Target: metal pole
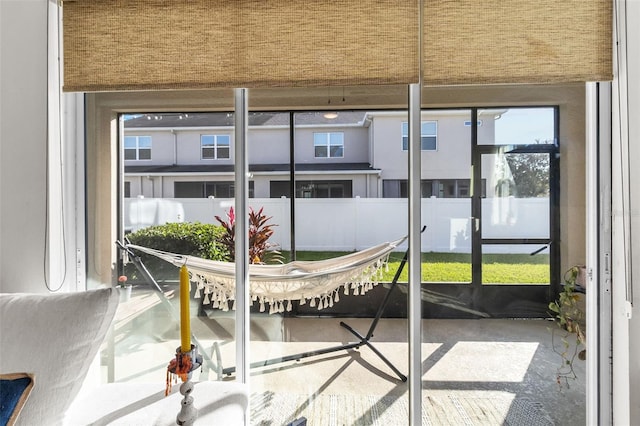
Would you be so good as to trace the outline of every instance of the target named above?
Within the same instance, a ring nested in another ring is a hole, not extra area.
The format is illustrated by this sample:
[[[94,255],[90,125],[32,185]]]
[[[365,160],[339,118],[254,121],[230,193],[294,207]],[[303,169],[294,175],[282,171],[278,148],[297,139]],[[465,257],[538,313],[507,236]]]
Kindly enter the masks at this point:
[[[409,133],[409,177],[408,181],[409,229],[408,327],[409,363],[409,425],[421,425],[422,394],[421,329],[421,200],[421,83],[409,85],[409,117],[408,121]]]
[[[408,182],[408,223],[409,227],[408,238],[409,259],[408,286],[408,344],[409,354],[408,358],[409,384],[409,425],[421,425],[422,395],[422,373],[421,350],[422,331],[421,326],[422,315],[421,306],[421,204],[421,111],[422,104],[421,93],[423,78],[423,48],[424,42],[422,29],[424,24],[424,0],[418,0],[418,82],[409,86],[409,98],[408,125],[409,135],[408,169],[409,173]]]
[[[295,114],[292,110],[290,113],[289,127],[290,133],[290,260],[292,261],[296,260],[295,233],[295,204],[296,194],[295,171]]]
[[[236,216],[235,229],[235,260],[236,296],[235,303],[236,319],[235,323],[236,339],[236,352],[237,380],[243,383],[249,384],[250,371],[249,362],[249,349],[250,345],[249,338],[249,270],[248,247],[248,166],[247,145],[248,123],[248,89],[234,89],[235,103],[235,211]],[[245,418],[249,418],[247,412]]]

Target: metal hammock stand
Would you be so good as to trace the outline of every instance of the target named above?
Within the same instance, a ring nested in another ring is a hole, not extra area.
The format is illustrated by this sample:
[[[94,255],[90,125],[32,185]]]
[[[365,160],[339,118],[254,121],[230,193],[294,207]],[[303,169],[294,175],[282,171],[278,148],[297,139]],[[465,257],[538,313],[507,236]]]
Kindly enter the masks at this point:
[[[404,255],[391,283],[373,319],[367,332],[364,336],[342,320],[339,324],[359,339],[358,341],[317,350],[304,352],[296,354],[254,362],[250,364],[251,369],[290,361],[297,361],[304,358],[326,354],[344,350],[356,349],[365,345],[371,349],[400,379],[403,383],[407,381],[407,376],[401,373],[370,341],[374,334],[375,329],[389,301],[392,292],[407,262],[408,256],[408,249]],[[236,367],[228,367],[221,370],[223,374],[230,375],[235,371]]]
[[[406,250],[403,257],[370,325],[366,335],[362,334],[343,321],[340,322],[340,326],[346,329],[358,339],[357,341],[341,345],[265,360],[251,363],[250,368],[256,368],[296,360],[346,350],[356,349],[366,345],[405,383],[408,378],[398,370],[371,342],[375,330],[389,302],[392,293],[407,262],[408,256],[408,250]],[[154,288],[158,293],[163,303],[177,319],[175,309],[142,261],[139,255],[129,245],[117,241],[116,243],[119,249],[127,253],[129,259],[136,267],[141,274]],[[236,367],[219,368],[221,364],[221,359],[218,347],[214,344],[217,361],[217,370],[218,374],[230,375],[236,371]],[[216,364],[207,355],[206,359],[214,365]],[[199,345],[196,338],[192,336],[195,343]]]

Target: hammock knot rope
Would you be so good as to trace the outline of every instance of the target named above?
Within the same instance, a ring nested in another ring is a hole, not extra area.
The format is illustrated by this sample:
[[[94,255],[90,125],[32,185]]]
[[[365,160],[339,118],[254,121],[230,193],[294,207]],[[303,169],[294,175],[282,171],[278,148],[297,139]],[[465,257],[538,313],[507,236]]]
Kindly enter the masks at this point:
[[[270,314],[292,311],[292,301],[298,301],[302,306],[308,302],[310,307],[316,307],[320,310],[331,307],[339,300],[339,291],[342,286],[344,294],[363,295],[375,287],[387,268],[390,253],[403,243],[406,237],[394,241],[380,244],[373,247],[331,259],[314,261],[295,261],[285,264],[271,265],[249,264],[249,273],[251,304],[258,302],[260,312],[265,312],[268,304]],[[195,298],[203,297],[203,304],[228,311],[230,302],[235,301],[235,263],[216,261],[162,251],[130,244],[129,248],[154,256],[178,266],[186,265],[189,269],[191,281],[196,284]]]

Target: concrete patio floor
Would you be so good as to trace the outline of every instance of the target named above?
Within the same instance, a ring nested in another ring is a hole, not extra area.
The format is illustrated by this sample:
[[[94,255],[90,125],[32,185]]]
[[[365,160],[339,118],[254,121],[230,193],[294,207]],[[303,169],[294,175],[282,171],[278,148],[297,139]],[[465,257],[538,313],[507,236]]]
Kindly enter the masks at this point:
[[[422,320],[422,379],[423,397],[433,401],[493,400],[498,401],[530,401],[548,417],[550,425],[585,425],[585,361],[575,360],[575,370],[578,377],[560,388],[555,375],[562,359],[552,349],[552,331],[556,326],[547,320],[486,319],[472,320],[428,320]],[[327,396],[366,401],[400,401],[406,406],[408,399],[408,386],[369,348],[364,346],[358,349],[340,351],[252,369],[250,383],[254,411],[263,406],[265,396],[276,399],[287,395],[296,407],[296,415],[308,417],[309,425],[322,424],[308,416],[319,412],[311,410],[312,403]],[[145,294],[121,305],[112,337],[102,354],[103,375],[117,381],[164,381],[166,366],[179,344],[179,327],[165,307],[153,301],[154,297]],[[354,342],[355,337],[338,324],[343,320],[362,334],[366,334],[371,318],[285,318],[275,315],[252,314],[250,359],[257,361]],[[218,355],[224,368],[235,365],[235,351],[233,313],[219,313],[192,319],[193,330],[206,354],[215,361]],[[381,319],[370,342],[397,368],[406,375],[408,362],[407,321],[403,319]],[[347,410],[333,414],[331,424],[348,425],[373,424],[359,412]],[[220,377],[215,365],[205,362],[202,372],[195,376],[195,380],[235,380],[234,375]],[[509,422],[498,415],[481,421],[471,419],[466,424],[527,424],[526,419],[514,422],[513,412]],[[456,420],[423,417],[423,424],[456,424]],[[277,418],[255,420],[258,425],[279,425]],[[407,420],[396,419],[384,424],[407,424]]]

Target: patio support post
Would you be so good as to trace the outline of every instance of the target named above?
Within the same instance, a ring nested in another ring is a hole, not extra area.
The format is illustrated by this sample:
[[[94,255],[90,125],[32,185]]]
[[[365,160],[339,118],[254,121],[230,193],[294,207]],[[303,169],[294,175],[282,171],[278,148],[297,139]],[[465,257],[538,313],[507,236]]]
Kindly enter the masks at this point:
[[[409,177],[408,182],[409,234],[408,320],[409,368],[409,425],[421,425],[422,394],[421,329],[421,208],[421,84],[410,84],[409,89],[409,115],[408,119],[409,135]]]
[[[248,166],[247,145],[248,123],[248,89],[234,89],[235,107],[234,123],[235,127],[235,216],[236,221],[235,232],[235,268],[236,288],[235,311],[236,352],[237,380],[248,385],[250,376],[249,357],[249,270],[248,247]],[[248,419],[248,413],[245,413],[245,418]]]
[[[418,425],[422,424],[422,371],[421,348],[422,333],[421,326],[422,315],[421,308],[421,204],[421,112],[422,105],[421,94],[423,80],[423,49],[424,39],[422,30],[424,22],[424,0],[417,0],[418,6],[418,82],[409,85],[408,134],[409,138],[408,155],[408,216],[408,244],[409,258],[407,315],[408,313],[408,344],[409,354],[408,365],[409,425]]]

